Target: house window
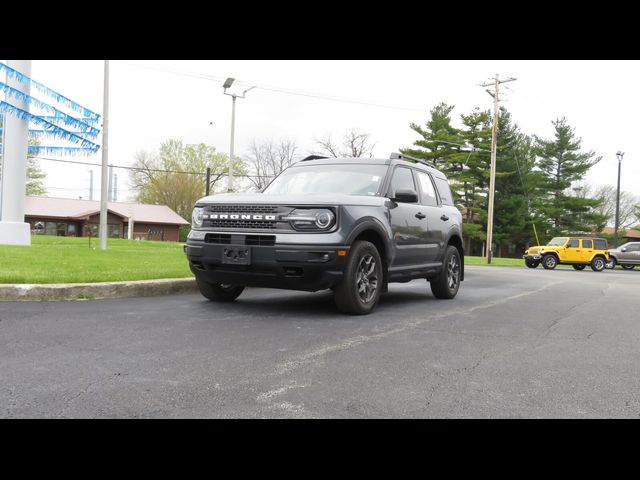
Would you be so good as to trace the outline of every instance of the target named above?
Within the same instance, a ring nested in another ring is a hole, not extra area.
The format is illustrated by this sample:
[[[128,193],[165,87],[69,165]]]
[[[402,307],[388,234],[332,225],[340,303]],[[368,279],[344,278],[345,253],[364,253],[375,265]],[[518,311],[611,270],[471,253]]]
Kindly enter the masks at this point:
[[[108,236],[111,238],[119,238],[120,236],[120,225],[115,225],[109,224],[108,227]]]
[[[57,223],[53,222],[46,222],[45,225],[45,234],[48,235],[55,236],[57,232]]]

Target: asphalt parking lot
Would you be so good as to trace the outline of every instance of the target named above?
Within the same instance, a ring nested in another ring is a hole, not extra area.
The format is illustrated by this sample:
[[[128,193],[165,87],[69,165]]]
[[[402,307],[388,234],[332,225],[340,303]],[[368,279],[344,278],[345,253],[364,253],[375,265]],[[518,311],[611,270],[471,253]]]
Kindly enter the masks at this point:
[[[640,317],[637,312],[640,271],[547,270],[506,267],[468,267],[459,295],[455,300],[435,300],[424,280],[392,285],[372,315],[355,317],[339,315],[328,292],[308,293],[260,289],[248,289],[234,304],[213,304],[193,294],[160,297],[71,302],[0,302],[0,417],[161,418],[554,418],[640,417]]]

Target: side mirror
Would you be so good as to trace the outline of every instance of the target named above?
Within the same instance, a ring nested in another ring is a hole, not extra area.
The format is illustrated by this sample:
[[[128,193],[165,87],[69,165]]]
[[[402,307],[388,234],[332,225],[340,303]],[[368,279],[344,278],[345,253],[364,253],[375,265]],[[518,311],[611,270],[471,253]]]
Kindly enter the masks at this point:
[[[621,250],[622,252],[626,252],[627,250],[627,248],[626,247],[622,247]]]
[[[417,203],[418,199],[418,195],[416,191],[412,189],[407,189],[403,188],[395,191],[395,196],[391,199],[400,203]]]

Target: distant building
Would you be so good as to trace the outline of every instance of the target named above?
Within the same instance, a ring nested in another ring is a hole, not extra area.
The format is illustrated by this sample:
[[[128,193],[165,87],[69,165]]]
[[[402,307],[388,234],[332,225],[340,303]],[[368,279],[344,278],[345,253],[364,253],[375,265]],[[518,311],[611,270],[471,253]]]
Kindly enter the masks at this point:
[[[636,241],[640,240],[640,231],[634,229],[626,230],[618,229],[618,233],[621,238],[627,241]],[[611,227],[604,227],[601,233],[613,235],[615,232],[615,228]]]
[[[100,202],[96,201],[32,196],[26,196],[25,201],[25,222],[29,223],[33,234],[82,237],[89,236],[97,236],[100,222]],[[129,217],[133,217],[133,239],[139,239],[169,241],[179,241],[179,227],[191,224],[165,205],[151,205],[145,204],[108,202],[108,236],[112,238],[127,238],[128,231]]]

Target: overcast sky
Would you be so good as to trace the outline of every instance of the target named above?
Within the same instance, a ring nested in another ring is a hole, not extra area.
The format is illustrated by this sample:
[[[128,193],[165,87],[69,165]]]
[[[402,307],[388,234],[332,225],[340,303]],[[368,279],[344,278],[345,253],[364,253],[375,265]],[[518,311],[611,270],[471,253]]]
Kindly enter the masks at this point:
[[[109,163],[129,166],[138,150],[155,151],[163,140],[178,139],[188,143],[207,143],[228,154],[230,139],[231,97],[223,95],[222,83],[227,76],[257,87],[237,101],[235,152],[244,155],[252,139],[294,139],[299,147],[301,156],[313,149],[313,139],[332,132],[337,137],[351,127],[370,134],[375,144],[375,156],[385,157],[402,147],[410,146],[418,137],[409,127],[410,122],[425,124],[430,109],[441,101],[455,105],[454,120],[459,125],[459,115],[475,108],[492,109],[492,99],[480,85],[498,72],[501,78],[516,77],[517,81],[503,84],[503,103],[523,132],[549,138],[553,135],[552,120],[565,116],[583,142],[583,149],[594,151],[604,159],[590,171],[587,179],[592,185],[617,184],[617,150],[625,151],[622,172],[622,189],[635,193],[640,182],[639,150],[635,141],[638,129],[640,65],[637,61],[269,61],[110,61],[110,96]],[[102,113],[103,61],[36,61],[32,62],[32,78],[98,113]],[[89,167],[40,161],[48,176],[45,183],[49,196],[89,198]],[[120,202],[130,196],[127,171],[117,170]],[[99,195],[99,168],[94,168],[94,199]],[[308,95],[340,97],[348,102],[317,98]],[[248,86],[234,85],[230,91],[240,93]],[[278,92],[273,89],[306,94],[296,95]],[[85,160],[100,163],[98,155]],[[183,74],[167,72],[159,69],[179,71]]]

